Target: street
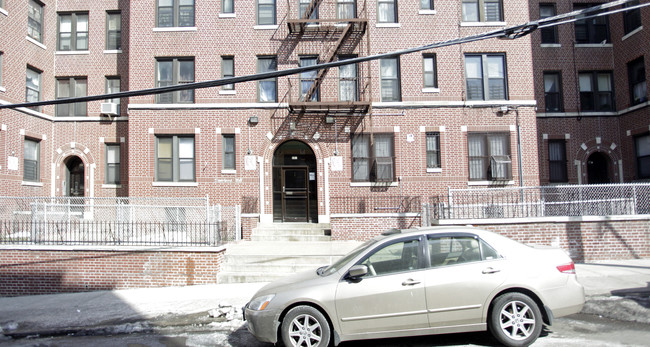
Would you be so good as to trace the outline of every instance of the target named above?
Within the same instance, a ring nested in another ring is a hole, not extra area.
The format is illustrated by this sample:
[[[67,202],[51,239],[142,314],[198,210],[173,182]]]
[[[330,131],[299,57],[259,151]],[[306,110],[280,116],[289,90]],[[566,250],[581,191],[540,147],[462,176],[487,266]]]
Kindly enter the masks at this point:
[[[17,339],[8,339],[0,341],[0,346],[91,346],[95,347],[122,346],[172,347],[177,346],[261,347],[269,347],[273,345],[257,342],[240,321],[229,323],[220,323],[177,325],[156,324],[150,326],[146,324],[131,324],[112,330],[99,331],[82,336],[73,335],[49,337],[28,337]],[[602,318],[590,315],[579,314],[558,319],[551,328],[543,333],[533,346],[647,346],[650,339],[650,331],[647,324],[624,322]],[[340,347],[414,347],[437,346],[495,346],[499,344],[486,332],[429,336],[410,338],[357,341],[341,343]]]

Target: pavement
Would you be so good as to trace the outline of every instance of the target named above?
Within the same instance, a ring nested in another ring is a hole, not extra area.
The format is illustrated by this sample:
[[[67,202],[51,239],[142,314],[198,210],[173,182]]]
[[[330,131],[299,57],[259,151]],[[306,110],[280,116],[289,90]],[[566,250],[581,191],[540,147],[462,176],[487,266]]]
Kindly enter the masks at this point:
[[[236,330],[242,326],[241,307],[266,283],[245,283],[241,284],[222,284],[104,291],[0,298],[0,342],[31,336],[61,336],[71,334],[116,334],[143,331],[155,326],[170,326],[188,324],[204,323],[217,330]],[[650,324],[650,259],[616,260],[576,265],[578,278],[585,288],[587,300],[583,313],[596,315],[623,321],[633,321]]]

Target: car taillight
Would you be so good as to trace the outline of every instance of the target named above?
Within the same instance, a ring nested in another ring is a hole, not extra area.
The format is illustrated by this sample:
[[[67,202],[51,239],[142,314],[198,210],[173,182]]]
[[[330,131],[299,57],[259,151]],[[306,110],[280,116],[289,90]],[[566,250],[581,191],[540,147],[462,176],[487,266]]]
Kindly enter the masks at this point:
[[[572,262],[570,263],[557,266],[558,271],[559,271],[566,274],[576,274],[575,268],[575,264]]]

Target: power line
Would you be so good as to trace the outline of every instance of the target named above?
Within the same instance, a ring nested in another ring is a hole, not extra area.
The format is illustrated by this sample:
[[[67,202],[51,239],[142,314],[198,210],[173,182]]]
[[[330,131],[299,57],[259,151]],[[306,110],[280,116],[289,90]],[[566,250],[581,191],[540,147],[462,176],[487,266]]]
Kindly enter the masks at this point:
[[[386,53],[348,59],[308,66],[235,77],[161,87],[88,96],[65,98],[53,100],[12,104],[0,104],[0,109],[13,109],[23,107],[30,107],[92,101],[139,96],[165,93],[184,90],[209,88],[232,84],[287,76],[306,72],[381,59],[394,57],[426,50],[495,38],[514,39],[527,35],[539,28],[545,28],[560,25],[635,9],[650,5],[650,3],[643,3],[638,5],[611,10],[611,8],[628,3],[635,0],[618,0],[581,10],[528,22],[524,24],[512,26],[483,33],[439,42],[417,47]]]

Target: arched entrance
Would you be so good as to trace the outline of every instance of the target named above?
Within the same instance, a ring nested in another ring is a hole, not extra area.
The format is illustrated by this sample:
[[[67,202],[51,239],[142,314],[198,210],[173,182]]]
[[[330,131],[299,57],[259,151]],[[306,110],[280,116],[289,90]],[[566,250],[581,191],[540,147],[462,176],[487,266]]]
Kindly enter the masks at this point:
[[[601,152],[595,152],[588,157],[587,164],[588,184],[606,184],[611,182],[609,175],[609,160],[608,156]]]
[[[280,145],[276,150],[273,157],[273,222],[317,222],[318,218],[316,167],[316,158],[314,152],[306,143],[296,140],[290,140]]]
[[[66,173],[65,188],[63,192],[65,196],[76,197],[83,197],[85,191],[84,187],[85,179],[85,169],[83,161],[78,156],[73,156],[67,159],[65,164],[66,168]]]

